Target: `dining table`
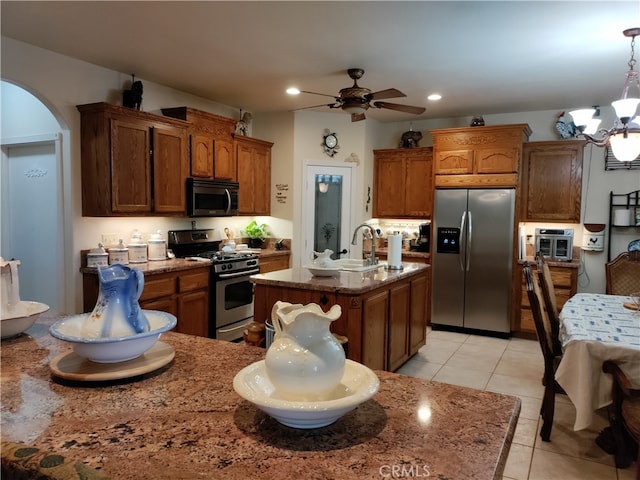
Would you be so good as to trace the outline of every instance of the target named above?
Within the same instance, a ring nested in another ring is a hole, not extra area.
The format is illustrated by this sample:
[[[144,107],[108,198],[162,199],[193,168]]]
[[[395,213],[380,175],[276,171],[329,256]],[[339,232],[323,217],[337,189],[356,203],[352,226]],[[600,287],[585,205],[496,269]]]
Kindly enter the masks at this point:
[[[635,310],[632,297],[626,296],[591,293],[579,293],[569,298],[560,311],[559,337],[562,345],[563,354],[555,375],[556,380],[566,393],[576,409],[574,427],[576,431],[588,428],[591,424],[595,411],[612,403],[612,375],[602,372],[603,361],[610,360],[618,364],[634,387],[640,387],[640,311]]]

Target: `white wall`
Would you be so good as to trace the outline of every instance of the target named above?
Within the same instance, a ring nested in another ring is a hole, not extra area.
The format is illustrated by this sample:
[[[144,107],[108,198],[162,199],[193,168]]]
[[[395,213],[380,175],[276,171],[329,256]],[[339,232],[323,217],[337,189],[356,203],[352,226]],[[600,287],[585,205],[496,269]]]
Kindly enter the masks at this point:
[[[63,155],[67,163],[65,186],[69,201],[72,230],[70,275],[67,284],[73,289],[77,310],[81,305],[81,276],[77,273],[80,265],[79,251],[97,244],[102,233],[118,233],[126,238],[135,227],[145,232],[192,227],[190,219],[148,217],[108,219],[81,217],[79,113],[74,106],[80,104],[98,102],[121,103],[121,90],[129,86],[130,75],[113,71],[64,56],[2,36],[1,49],[1,70],[3,78],[19,85],[35,95],[47,105],[68,134]],[[304,162],[341,163],[352,153],[356,153],[361,161],[356,173],[354,225],[371,217],[371,205],[366,212],[366,190],[373,180],[373,149],[397,147],[402,133],[411,127],[424,133],[420,146],[432,145],[429,129],[469,125],[471,117],[403,122],[384,124],[371,120],[351,123],[348,114],[301,111],[294,114],[254,115],[252,135],[275,143],[272,155],[272,217],[265,219],[276,236],[300,238],[302,219],[300,186]],[[605,172],[599,148],[586,147],[583,177],[583,219],[591,223],[606,223],[608,218],[608,195],[611,190],[624,193],[640,188],[640,171],[624,172]],[[161,108],[185,105],[237,119],[239,113],[236,109],[155,84],[141,78],[144,84],[143,109],[158,114]],[[557,140],[554,128],[557,113],[563,108],[567,110],[581,106],[561,106],[557,111],[525,112],[483,116],[487,125],[528,123],[533,131],[530,140]],[[604,291],[604,271],[605,253],[590,253],[585,256],[586,271],[581,276],[581,290],[586,291]],[[220,233],[225,226],[238,231],[251,219],[240,217],[198,220],[198,227],[216,228]],[[320,145],[325,127],[337,133],[341,149],[333,159],[324,154]],[[274,202],[277,184],[288,184],[287,201],[283,203]],[[611,108],[602,107],[603,125],[610,125]],[[299,248],[294,240],[293,247],[294,264],[299,264]],[[615,251],[621,251],[626,244],[622,241],[615,244]],[[581,236],[581,227],[576,225],[576,234]]]

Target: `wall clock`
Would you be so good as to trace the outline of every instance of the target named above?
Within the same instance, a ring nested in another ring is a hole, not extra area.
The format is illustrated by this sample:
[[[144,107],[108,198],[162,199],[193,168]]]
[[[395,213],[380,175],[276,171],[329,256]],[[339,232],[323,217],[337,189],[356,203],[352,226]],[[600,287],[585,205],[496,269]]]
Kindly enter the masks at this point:
[[[332,157],[336,154],[339,148],[337,136],[334,132],[330,132],[330,130],[326,129],[323,138],[322,146],[326,154]]]

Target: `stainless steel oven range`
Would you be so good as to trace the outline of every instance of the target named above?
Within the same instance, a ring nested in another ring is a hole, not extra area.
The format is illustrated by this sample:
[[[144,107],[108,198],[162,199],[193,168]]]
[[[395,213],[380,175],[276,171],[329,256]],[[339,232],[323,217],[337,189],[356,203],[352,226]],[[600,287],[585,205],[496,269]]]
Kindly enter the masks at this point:
[[[209,337],[221,340],[232,341],[240,341],[243,337],[243,332],[247,324],[253,320],[254,304],[253,284],[249,280],[250,276],[259,272],[259,260],[256,254],[250,252],[236,251],[227,252],[219,251],[220,241],[213,240],[213,229],[208,229],[169,231],[168,238],[168,246],[178,258],[187,258],[206,259],[211,260]]]

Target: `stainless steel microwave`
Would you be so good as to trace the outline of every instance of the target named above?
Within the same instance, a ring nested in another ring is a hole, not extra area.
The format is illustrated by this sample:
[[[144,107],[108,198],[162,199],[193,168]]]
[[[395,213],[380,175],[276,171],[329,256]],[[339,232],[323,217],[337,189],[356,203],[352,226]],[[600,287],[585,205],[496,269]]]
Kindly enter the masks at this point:
[[[194,217],[234,216],[238,214],[238,207],[239,185],[237,182],[223,182],[219,181],[187,178],[187,216]]]

